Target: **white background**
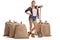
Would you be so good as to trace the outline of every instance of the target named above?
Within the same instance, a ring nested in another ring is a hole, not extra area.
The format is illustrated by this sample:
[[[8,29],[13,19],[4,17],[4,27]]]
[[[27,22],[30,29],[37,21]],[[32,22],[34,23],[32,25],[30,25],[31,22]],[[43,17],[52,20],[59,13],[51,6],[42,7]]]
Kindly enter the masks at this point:
[[[26,12],[24,12],[26,8],[27,9],[31,4],[31,1],[33,0],[0,0],[0,40],[25,40],[23,39],[16,39],[4,37],[3,34],[4,34],[5,22],[9,20],[10,18],[12,21],[16,21],[20,23],[21,21],[25,24],[26,24],[27,29],[29,32],[29,26],[28,15],[24,13]],[[38,37],[34,38],[30,37],[29,39],[24,39],[27,40],[60,40],[60,4],[59,6],[60,2],[59,0],[34,0],[36,1],[36,5],[43,5],[42,12],[42,16],[41,16],[43,23],[46,19],[50,24],[51,28],[51,35],[53,36],[49,37],[45,37],[39,38]]]

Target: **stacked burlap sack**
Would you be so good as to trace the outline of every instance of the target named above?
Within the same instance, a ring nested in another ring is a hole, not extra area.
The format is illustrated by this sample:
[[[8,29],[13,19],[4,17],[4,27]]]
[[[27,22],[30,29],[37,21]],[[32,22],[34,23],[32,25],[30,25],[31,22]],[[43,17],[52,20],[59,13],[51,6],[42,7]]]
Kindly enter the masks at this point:
[[[4,36],[6,36],[14,38],[28,38],[28,35],[27,30],[25,24],[18,23],[16,22],[11,22],[10,19],[8,23],[7,21],[5,24]]]
[[[38,23],[38,30],[37,28],[38,35],[39,37],[39,33],[43,36],[50,36],[51,35],[50,30],[50,26],[49,22],[48,24],[46,20],[44,23],[41,21]]]
[[[12,23],[9,19],[9,22],[6,22],[5,25],[4,36],[9,36],[10,26],[11,28]]]
[[[15,36],[15,38],[28,38],[28,34],[26,28],[24,24],[19,24],[21,25],[16,25]]]

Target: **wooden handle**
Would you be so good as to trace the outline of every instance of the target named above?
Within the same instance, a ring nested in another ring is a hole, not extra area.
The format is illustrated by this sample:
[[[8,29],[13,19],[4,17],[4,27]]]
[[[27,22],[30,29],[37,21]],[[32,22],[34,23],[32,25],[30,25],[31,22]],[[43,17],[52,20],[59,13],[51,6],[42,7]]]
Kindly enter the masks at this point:
[[[21,23],[22,25],[22,22]]]
[[[41,20],[41,7],[40,10],[39,21]]]

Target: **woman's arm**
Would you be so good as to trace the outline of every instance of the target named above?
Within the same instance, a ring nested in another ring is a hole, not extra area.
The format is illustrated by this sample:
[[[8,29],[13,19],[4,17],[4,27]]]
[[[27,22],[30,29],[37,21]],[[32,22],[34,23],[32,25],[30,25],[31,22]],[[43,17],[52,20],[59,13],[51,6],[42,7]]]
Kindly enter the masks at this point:
[[[25,13],[29,15],[33,15],[32,14],[27,12],[30,10],[30,6],[29,8],[25,10]]]
[[[26,12],[25,11],[26,14],[31,15],[33,14]]]
[[[37,7],[39,8],[44,7],[42,6],[44,5],[40,5],[40,6]]]

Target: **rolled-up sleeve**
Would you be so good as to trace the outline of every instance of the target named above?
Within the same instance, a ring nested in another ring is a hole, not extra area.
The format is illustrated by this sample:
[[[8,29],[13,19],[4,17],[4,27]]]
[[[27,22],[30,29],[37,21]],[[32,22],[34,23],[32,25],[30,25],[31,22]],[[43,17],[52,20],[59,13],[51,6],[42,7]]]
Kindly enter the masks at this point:
[[[26,9],[25,12],[29,11],[30,9],[30,7]]]
[[[39,20],[39,10],[37,8],[37,17]]]

